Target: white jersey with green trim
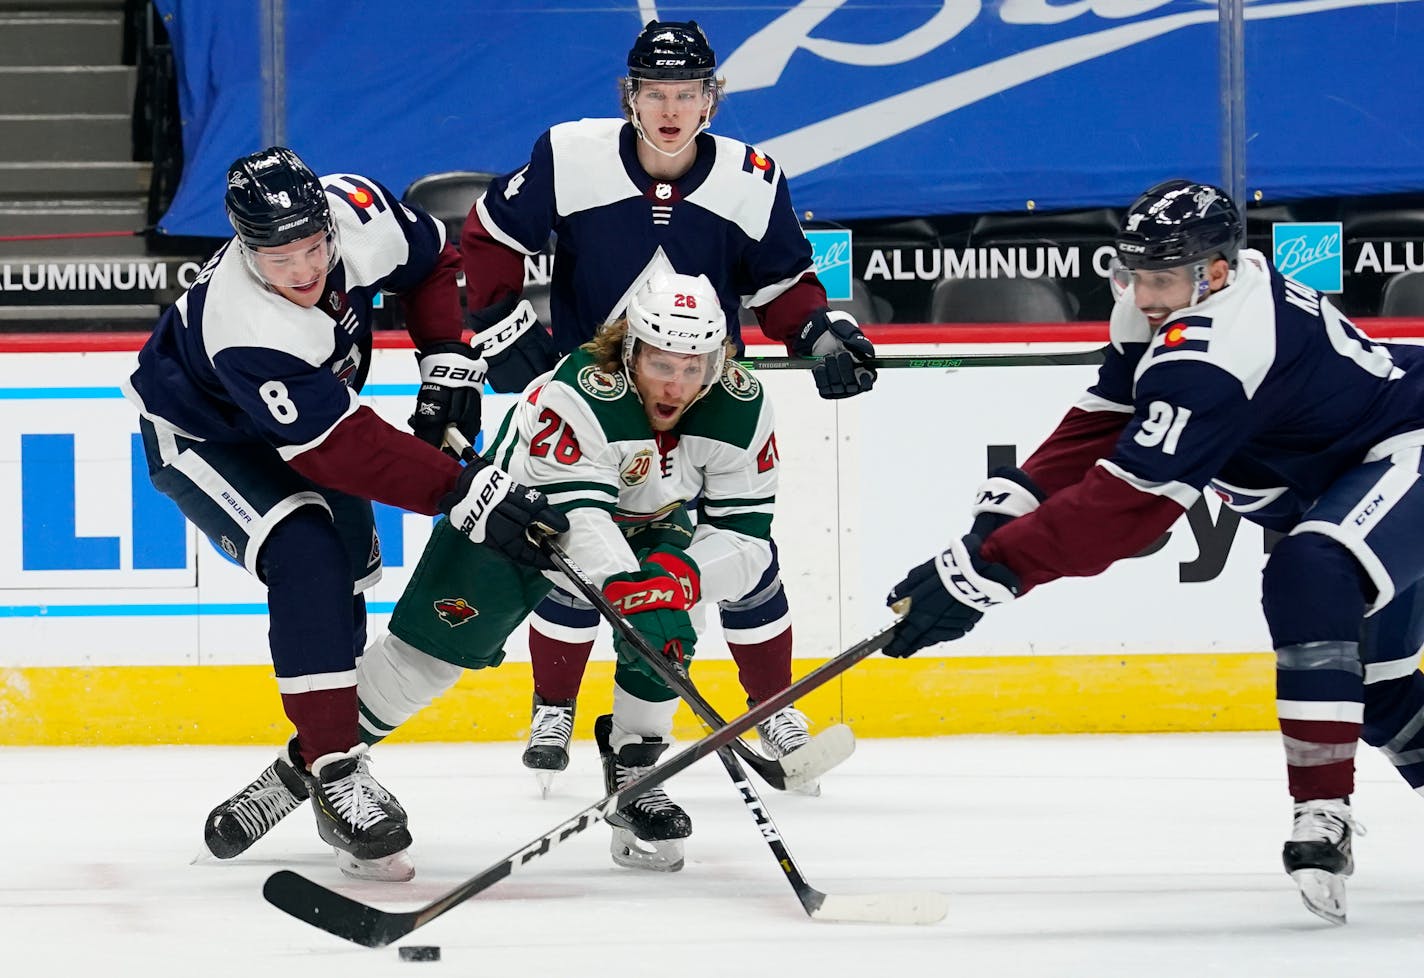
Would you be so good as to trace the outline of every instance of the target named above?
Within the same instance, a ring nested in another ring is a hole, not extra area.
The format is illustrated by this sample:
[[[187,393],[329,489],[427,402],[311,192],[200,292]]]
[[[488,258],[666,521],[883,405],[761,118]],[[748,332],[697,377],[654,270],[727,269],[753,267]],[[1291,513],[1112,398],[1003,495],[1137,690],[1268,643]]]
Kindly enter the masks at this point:
[[[718,382],[685,412],[673,432],[654,433],[640,398],[623,372],[605,372],[586,351],[576,350],[530,386],[507,416],[487,455],[519,481],[542,489],[571,520],[565,549],[598,585],[613,574],[636,570],[638,565],[622,531],[626,524],[657,519],[690,504],[696,509],[697,529],[687,551],[701,571],[704,600],[715,602],[745,596],[771,564],[770,533],[779,469],[772,408],[758,380],[745,368],[730,360]]]

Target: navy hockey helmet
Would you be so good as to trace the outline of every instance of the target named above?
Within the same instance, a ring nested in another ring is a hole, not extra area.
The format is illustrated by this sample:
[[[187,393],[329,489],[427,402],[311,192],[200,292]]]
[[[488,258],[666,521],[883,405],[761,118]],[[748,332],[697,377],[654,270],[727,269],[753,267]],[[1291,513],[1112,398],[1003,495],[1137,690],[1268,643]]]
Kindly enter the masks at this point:
[[[1244,223],[1238,207],[1225,191],[1211,185],[1174,178],[1161,183],[1144,192],[1125,213],[1115,239],[1118,260],[1129,270],[1156,270],[1176,267],[1202,261],[1218,254],[1233,265],[1244,242]]]
[[[284,245],[321,232],[330,233],[333,228],[330,210],[320,180],[294,152],[284,147],[276,146],[236,160],[228,169],[225,204],[229,219],[243,245],[250,249]]]
[[[705,34],[695,21],[678,22],[653,20],[648,23],[636,38],[627,58],[628,77],[633,80],[664,81],[710,80],[715,76],[716,58]]]

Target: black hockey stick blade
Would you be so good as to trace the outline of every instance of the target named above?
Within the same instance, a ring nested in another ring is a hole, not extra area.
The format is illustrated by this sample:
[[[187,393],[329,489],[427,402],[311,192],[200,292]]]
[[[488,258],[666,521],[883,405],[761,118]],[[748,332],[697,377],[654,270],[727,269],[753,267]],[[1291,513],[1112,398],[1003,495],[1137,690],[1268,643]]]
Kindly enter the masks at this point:
[[[603,798],[425,906],[412,911],[384,911],[335,892],[296,873],[284,870],[273,874],[264,885],[263,894],[269,903],[303,922],[354,943],[370,947],[382,947],[400,939],[490,887],[554,848],[708,755],[721,749],[778,711],[845,672],[859,662],[885,647],[893,637],[894,623],[830,659],[787,688],[649,770],[642,778]]]
[[[943,355],[939,354],[915,355],[892,355],[876,357],[870,365],[876,369],[913,368],[950,370],[980,367],[996,367],[1080,365],[1097,365],[1104,361],[1104,348],[1083,351],[1000,354],[996,353]],[[820,360],[792,357],[740,357],[737,362],[754,371],[813,369]]]
[[[699,719],[714,729],[725,725],[725,721],[680,670],[651,648],[644,636],[636,630],[585,573],[553,539],[544,536],[538,546],[626,642],[633,646],[669,686],[686,702]],[[730,745],[740,758],[772,787],[781,790],[799,787],[814,780],[848,758],[854,752],[854,735],[846,724],[839,724],[811,738],[811,742],[782,759],[772,760],[757,754],[738,737]]]

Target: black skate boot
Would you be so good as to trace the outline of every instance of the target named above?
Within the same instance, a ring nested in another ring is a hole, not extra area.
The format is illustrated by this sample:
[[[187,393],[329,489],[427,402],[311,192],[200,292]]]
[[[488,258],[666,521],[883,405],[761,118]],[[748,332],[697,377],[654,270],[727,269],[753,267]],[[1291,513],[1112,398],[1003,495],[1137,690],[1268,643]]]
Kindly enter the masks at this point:
[[[407,825],[407,815],[396,799],[369,774],[368,745],[360,744],[346,752],[323,755],[313,763],[309,784],[320,837],[337,850],[338,866],[350,878],[387,881],[406,881],[414,877],[414,868],[407,851],[412,841]]]
[[[762,746],[762,753],[772,760],[778,760],[809,744],[811,740],[806,715],[789,705],[755,727]],[[812,779],[788,790],[814,797],[819,796],[821,791],[818,779]],[[755,701],[748,700],[748,706],[755,706]]]
[[[307,800],[309,792],[295,735],[288,742],[277,758],[251,783],[241,791],[217,806],[209,813],[204,830],[204,840],[207,848],[217,859],[230,859],[242,853],[267,833],[283,818]]]
[[[569,747],[574,723],[576,700],[546,700],[536,693],[534,697],[529,742],[522,758],[524,766],[534,771],[541,790],[541,796],[547,799],[555,773],[566,769],[569,759]]]
[[[1363,827],[1355,824],[1347,797],[1304,801],[1295,803],[1292,838],[1284,844],[1282,856],[1285,869],[1298,886],[1304,904],[1312,913],[1334,924],[1346,924],[1346,902],[1345,879],[1353,873],[1352,836],[1357,831],[1363,835]]]
[[[682,808],[671,801],[660,786],[643,794],[609,816],[607,820],[613,831],[611,851],[614,862],[621,866],[664,872],[676,872],[684,867],[683,839],[691,835],[692,827],[689,816]],[[612,793],[641,777],[654,765],[671,741],[645,737],[639,742],[628,743],[615,752],[610,743],[613,733],[613,717],[604,714],[595,720],[595,735],[603,765],[607,790]]]

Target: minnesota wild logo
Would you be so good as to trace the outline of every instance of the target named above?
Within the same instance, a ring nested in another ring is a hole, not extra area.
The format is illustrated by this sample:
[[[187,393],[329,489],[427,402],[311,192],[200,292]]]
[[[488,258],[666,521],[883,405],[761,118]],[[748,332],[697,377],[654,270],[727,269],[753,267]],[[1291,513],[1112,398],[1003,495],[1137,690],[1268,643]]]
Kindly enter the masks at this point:
[[[749,401],[753,400],[760,392],[760,384],[750,371],[734,360],[728,360],[721,379],[722,384],[731,396],[740,400]]]
[[[592,364],[581,369],[577,376],[577,384],[585,393],[599,400],[611,401],[620,398],[625,393],[627,386],[626,378],[620,373],[607,373]]]
[[[479,611],[463,598],[447,598],[436,600],[433,604],[434,609],[443,622],[452,628],[459,626],[478,616]]]

